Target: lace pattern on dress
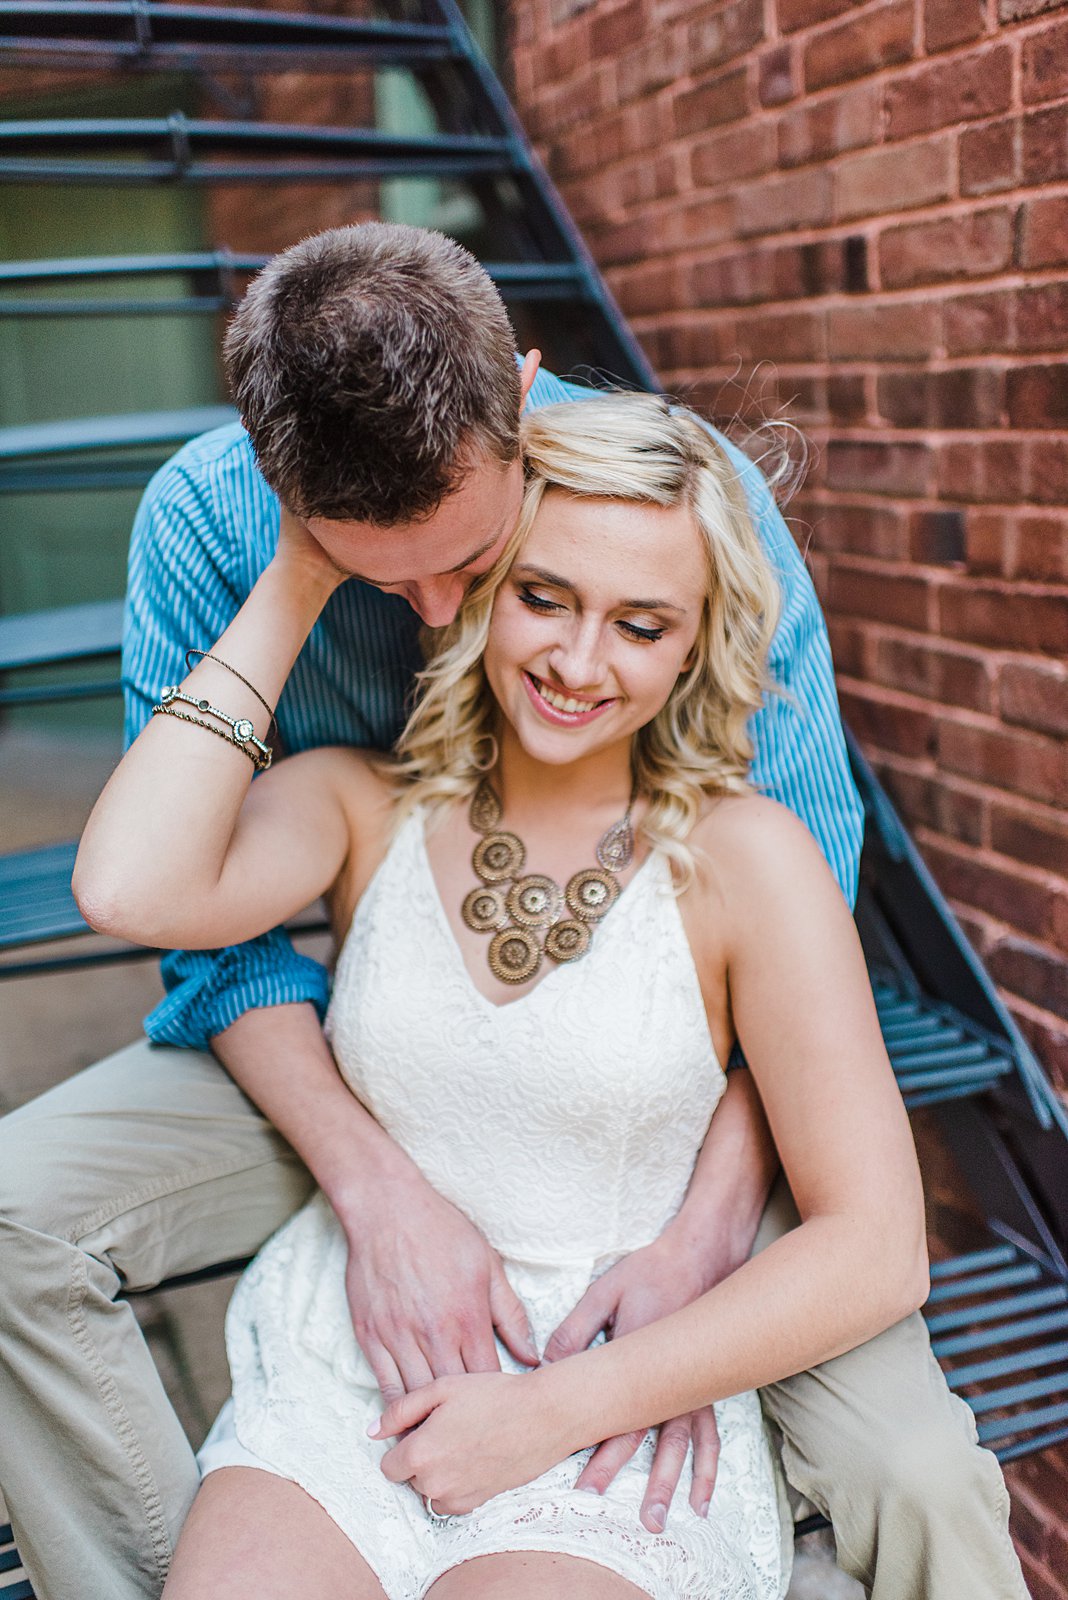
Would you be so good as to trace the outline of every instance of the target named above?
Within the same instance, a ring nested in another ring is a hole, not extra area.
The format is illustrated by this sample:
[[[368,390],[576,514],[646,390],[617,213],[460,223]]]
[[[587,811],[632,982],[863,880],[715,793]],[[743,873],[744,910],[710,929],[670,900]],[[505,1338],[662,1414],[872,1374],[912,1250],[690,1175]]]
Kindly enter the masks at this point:
[[[680,1204],[725,1080],[709,1038],[700,989],[665,860],[654,856],[639,870],[601,926],[586,958],[553,971],[528,994],[497,1007],[475,989],[442,907],[426,856],[422,819],[416,814],[402,827],[362,900],[340,957],[327,1026],[345,1080],[442,1193],[467,1213],[501,1254],[510,1280],[526,1306],[539,1348],[593,1280],[620,1256],[655,1239]],[[378,1466],[387,1446],[365,1434],[383,1402],[354,1335],[345,1294],[346,1239],[324,1196],[318,1194],[269,1241],[238,1284],[226,1321],[236,1435],[242,1446],[300,1485],[321,1503],[373,1567],[391,1600],[420,1600],[440,1573],[476,1555],[542,1549],[592,1560],[617,1572],[657,1600],[779,1600],[788,1582],[791,1545],[778,1476],[755,1394],[738,1395],[716,1406],[722,1444],[717,1484],[707,1521],[684,1503],[691,1475],[688,1462],[664,1533],[652,1535],[637,1520],[654,1448],[651,1434],[603,1498],[573,1488],[589,1451],[563,1462],[532,1484],[501,1494],[467,1517],[434,1523],[411,1488],[386,1481]],[[520,1370],[502,1345],[497,1347],[504,1370]]]

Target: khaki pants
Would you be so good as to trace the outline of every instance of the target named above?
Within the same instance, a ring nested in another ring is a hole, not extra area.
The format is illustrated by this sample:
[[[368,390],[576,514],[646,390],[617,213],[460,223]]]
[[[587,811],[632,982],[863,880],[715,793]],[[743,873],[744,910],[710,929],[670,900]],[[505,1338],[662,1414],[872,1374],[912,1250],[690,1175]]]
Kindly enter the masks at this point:
[[[195,1459],[169,1404],[132,1311],[117,1293],[253,1251],[306,1199],[312,1184],[301,1163],[210,1056],[138,1043],[99,1064],[0,1121],[0,1478],[24,1561],[41,1600],[148,1600],[159,1595],[175,1541],[198,1484]],[[1007,1494],[994,1456],[977,1447],[970,1413],[946,1388],[917,1314],[854,1352],[764,1391],[765,1406],[783,1434],[787,1476],[833,1520],[842,1564],[880,1600],[1014,1600],[1027,1595],[1007,1531]]]

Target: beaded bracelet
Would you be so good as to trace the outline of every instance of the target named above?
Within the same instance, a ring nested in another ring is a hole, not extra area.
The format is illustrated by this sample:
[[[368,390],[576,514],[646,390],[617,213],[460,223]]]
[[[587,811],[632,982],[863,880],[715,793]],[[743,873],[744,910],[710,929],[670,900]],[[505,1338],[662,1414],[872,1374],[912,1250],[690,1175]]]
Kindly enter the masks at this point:
[[[255,736],[253,723],[247,718],[235,718],[213,705],[205,698],[198,698],[187,694],[176,686],[167,685],[160,692],[160,702],[152,708],[153,715],[159,713],[171,715],[205,728],[244,752],[260,772],[270,768],[273,755],[272,748]],[[201,713],[217,718],[230,728],[229,734],[196,716],[177,710],[175,701],[188,704]]]

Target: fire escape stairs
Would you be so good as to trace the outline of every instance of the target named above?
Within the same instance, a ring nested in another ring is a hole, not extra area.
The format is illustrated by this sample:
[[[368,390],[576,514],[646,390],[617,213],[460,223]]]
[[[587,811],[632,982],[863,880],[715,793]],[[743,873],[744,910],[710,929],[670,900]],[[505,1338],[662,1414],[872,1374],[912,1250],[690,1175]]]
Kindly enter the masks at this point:
[[[218,104],[240,100],[218,78],[249,83],[277,72],[354,73],[401,67],[417,81],[437,119],[433,133],[261,122],[250,116],[0,120],[0,184],[254,184],[432,178],[463,185],[480,210],[484,262],[517,320],[548,351],[557,371],[583,369],[635,387],[657,388],[656,380],[454,0],[393,0],[373,19],[132,0],[0,0],[0,68],[100,69],[110,74],[192,74]],[[925,1316],[948,1381],[972,1406],[982,1440],[1005,1461],[1068,1439],[1068,1116],[933,881],[882,785],[851,737],[849,754],[865,806],[866,830],[857,918],[888,1052],[908,1108],[933,1108],[982,1218],[972,1250],[935,1264]],[[218,314],[232,306],[264,259],[222,245],[212,251],[0,262],[0,317],[86,319]],[[213,406],[0,428],[0,495],[139,487],[177,444],[234,416],[228,407]],[[104,601],[0,619],[0,707],[116,694],[122,603]],[[90,935],[69,893],[73,842],[0,856],[0,979],[152,956]],[[0,1575],[19,1566],[9,1528],[0,1528]],[[0,1588],[0,1600],[32,1596],[25,1580]],[[294,924],[297,932],[324,926],[314,910]]]

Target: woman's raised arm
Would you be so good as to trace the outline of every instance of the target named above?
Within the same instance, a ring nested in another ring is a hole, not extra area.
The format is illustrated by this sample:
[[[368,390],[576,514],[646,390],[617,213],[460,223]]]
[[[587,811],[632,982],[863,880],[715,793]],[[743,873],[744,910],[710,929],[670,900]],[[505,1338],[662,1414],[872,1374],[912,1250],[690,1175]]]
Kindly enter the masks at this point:
[[[254,764],[218,719],[197,709],[198,699],[253,727],[256,739],[267,742],[269,717],[259,697],[274,706],[315,620],[344,576],[299,525],[285,515],[278,550],[229,628],[196,665],[177,687],[187,699],[172,699],[172,710],[198,718],[222,733],[220,737],[175,715],[154,715],[113,773],[94,809],[83,836],[73,878],[74,895],[88,922],[102,932],[161,947],[215,948],[262,933],[316,898],[335,880],[347,856],[349,832],[342,794],[361,762],[354,752],[318,749],[282,762],[250,788]]]

